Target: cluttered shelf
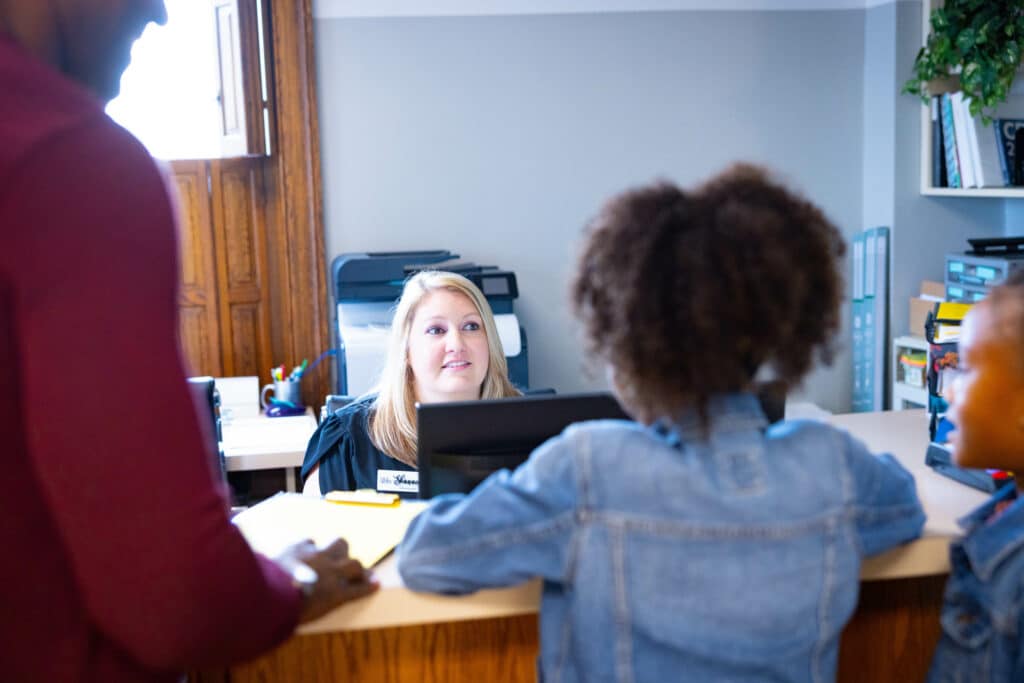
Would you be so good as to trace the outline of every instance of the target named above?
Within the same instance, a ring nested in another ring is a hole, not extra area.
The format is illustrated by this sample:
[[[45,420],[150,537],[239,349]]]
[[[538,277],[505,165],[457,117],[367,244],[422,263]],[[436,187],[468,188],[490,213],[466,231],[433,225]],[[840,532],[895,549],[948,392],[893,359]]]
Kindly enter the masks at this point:
[[[920,194],[930,196],[988,198],[1024,198],[1024,159],[1014,153],[1024,139],[1024,82],[1018,69],[1016,80],[1002,105],[997,108],[990,124],[970,112],[969,102],[961,91],[959,78],[955,71],[950,76],[930,81],[926,87],[931,100],[921,108]],[[931,11],[943,5],[942,0],[925,0],[922,4],[922,43],[927,45],[927,38],[933,31]]]
[[[992,198],[1024,198],[1024,159],[1017,159],[1014,150],[1018,131],[1024,137],[1024,118],[996,118],[988,126],[979,118],[971,115],[960,91],[935,94],[930,105],[922,106],[921,194],[929,196]],[[1011,116],[1023,106],[1016,99],[1000,108],[1003,116]]]
[[[926,381],[926,373],[928,342],[922,337],[905,335],[893,339],[892,376],[892,410],[904,410],[910,408],[925,408],[928,404]]]

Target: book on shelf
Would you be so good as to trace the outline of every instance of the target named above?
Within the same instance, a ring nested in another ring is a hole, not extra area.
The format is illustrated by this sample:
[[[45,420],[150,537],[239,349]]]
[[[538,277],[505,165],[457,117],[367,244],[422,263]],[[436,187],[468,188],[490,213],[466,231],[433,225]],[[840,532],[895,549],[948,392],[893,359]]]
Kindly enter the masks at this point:
[[[1022,184],[1022,180],[1015,175],[1016,162],[1016,153],[1015,137],[1017,129],[1024,129],[1024,119],[1008,118],[997,118],[994,122],[995,133],[997,140],[997,146],[1000,153],[999,160],[1004,182],[1007,186]]]
[[[1013,162],[1013,170],[1011,174],[1015,184],[1020,185],[1024,185],[1024,153],[1016,153]],[[1024,150],[1024,127],[1018,127],[1015,132],[1014,139],[1014,146],[1015,150]]]
[[[969,150],[971,157],[974,179],[977,187],[1001,187],[1005,185],[1001,169],[999,144],[994,131],[994,126],[986,126],[980,117],[971,116],[969,105],[966,100],[960,99],[962,104]]]
[[[937,95],[931,97],[930,106],[931,137],[932,149],[932,187],[947,187],[945,156],[942,134],[942,127],[940,111],[941,105],[941,97]]]
[[[956,153],[958,157],[961,182],[961,188],[972,188],[978,186],[974,164],[973,141],[968,133],[968,116],[962,92],[958,91],[950,94],[954,125]]]
[[[947,173],[947,186],[951,188],[959,188],[963,186],[960,174],[960,165],[958,159],[952,101],[949,93],[943,93],[941,97],[941,108],[940,112],[945,161]]]

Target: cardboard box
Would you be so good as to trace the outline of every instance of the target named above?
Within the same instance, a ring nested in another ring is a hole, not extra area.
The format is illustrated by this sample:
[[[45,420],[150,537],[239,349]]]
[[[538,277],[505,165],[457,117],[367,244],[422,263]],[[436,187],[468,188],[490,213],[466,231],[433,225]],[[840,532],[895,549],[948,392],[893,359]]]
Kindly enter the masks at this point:
[[[920,290],[921,298],[930,299],[934,301],[945,301],[945,287],[943,282],[927,281],[922,281]]]
[[[923,338],[925,334],[924,327],[928,313],[932,311],[936,302],[944,300],[945,289],[943,283],[932,281],[922,281],[919,296],[910,298],[909,302],[909,335]]]

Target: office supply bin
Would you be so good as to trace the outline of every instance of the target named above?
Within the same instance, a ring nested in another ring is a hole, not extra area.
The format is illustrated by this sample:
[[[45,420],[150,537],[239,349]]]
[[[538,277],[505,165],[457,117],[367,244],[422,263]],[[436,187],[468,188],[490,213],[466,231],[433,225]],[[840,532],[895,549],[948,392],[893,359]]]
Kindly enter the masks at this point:
[[[902,375],[902,380],[905,384],[917,387],[924,387],[926,376],[927,353],[923,351],[906,350],[900,355],[899,359],[900,371]]]

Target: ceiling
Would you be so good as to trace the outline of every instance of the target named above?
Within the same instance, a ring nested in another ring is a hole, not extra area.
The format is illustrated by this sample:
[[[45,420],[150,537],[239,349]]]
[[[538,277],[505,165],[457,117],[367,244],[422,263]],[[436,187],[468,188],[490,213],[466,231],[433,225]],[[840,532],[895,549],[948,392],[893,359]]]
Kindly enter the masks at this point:
[[[318,18],[428,16],[508,15],[513,14],[561,14],[584,13],[711,10],[724,11],[858,10],[905,0],[314,0],[314,15]]]

